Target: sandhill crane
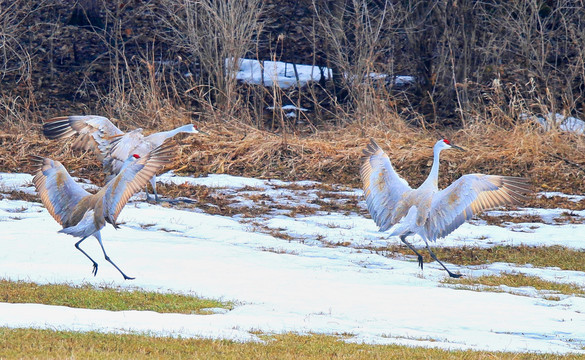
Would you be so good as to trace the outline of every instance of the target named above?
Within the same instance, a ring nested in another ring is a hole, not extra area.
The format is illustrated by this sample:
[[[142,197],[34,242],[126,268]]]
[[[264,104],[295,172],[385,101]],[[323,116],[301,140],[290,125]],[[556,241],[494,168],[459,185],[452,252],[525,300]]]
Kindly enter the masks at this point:
[[[103,246],[100,231],[107,222],[118,228],[116,221],[118,216],[130,197],[144,186],[154,174],[173,158],[175,148],[173,144],[166,143],[142,157],[136,154],[131,155],[124,163],[119,173],[95,194],[90,194],[74,181],[61,163],[50,159],[37,156],[33,156],[33,161],[38,168],[34,177],[33,182],[44,205],[53,217],[64,228],[58,232],[64,233],[81,238],[74,246],[93,262],[93,276],[97,274],[98,264],[83,250],[79,246],[86,238],[93,235],[99,242],[106,260],[110,263],[123,275],[124,279],[134,279],[125,274],[108,256]]]
[[[107,180],[119,173],[125,160],[132,154],[143,156],[162,144],[166,140],[180,133],[205,133],[198,130],[196,126],[192,124],[185,125],[170,131],[156,133],[146,136],[142,134],[143,129],[139,128],[125,133],[118,128],[106,117],[94,115],[85,115],[83,116],[66,116],[49,119],[43,125],[43,134],[50,139],[66,138],[77,134],[79,135],[72,145],[73,149],[90,150],[94,151],[102,163],[105,171],[110,175]],[[156,202],[158,198],[156,188],[156,178],[154,175],[150,180]],[[151,199],[147,191],[147,200]]]
[[[361,178],[369,212],[381,232],[391,229],[390,236],[398,236],[418,257],[418,263],[422,271],[423,265],[423,258],[405,238],[410,235],[419,235],[423,239],[430,254],[448,273],[452,277],[457,278],[461,276],[450,271],[437,258],[429,246],[429,242],[446,236],[472,217],[481,211],[507,204],[517,204],[526,199],[525,194],[530,191],[527,179],[518,177],[472,174],[464,175],[443,190],[438,190],[439,153],[443,150],[452,149],[464,150],[445,139],[438,141],[434,146],[434,158],[429,176],[418,189],[413,189],[395,171],[386,154],[372,138],[371,143],[362,151],[364,155],[361,160]]]

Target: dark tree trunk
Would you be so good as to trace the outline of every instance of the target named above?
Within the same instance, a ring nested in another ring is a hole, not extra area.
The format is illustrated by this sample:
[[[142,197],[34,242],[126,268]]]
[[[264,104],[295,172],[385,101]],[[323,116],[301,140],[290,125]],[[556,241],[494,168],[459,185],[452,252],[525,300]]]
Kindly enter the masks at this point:
[[[100,14],[100,9],[99,0],[79,0],[73,9],[70,17],[67,23],[69,25],[73,25],[83,27],[94,27],[102,29],[104,25],[102,18]]]

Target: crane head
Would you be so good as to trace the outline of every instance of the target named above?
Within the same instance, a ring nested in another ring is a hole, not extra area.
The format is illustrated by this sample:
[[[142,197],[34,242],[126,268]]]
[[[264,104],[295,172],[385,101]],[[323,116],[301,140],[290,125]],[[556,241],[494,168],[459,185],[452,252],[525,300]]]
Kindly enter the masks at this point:
[[[199,131],[197,125],[193,124],[189,124],[185,126],[185,132],[194,133],[199,133]]]
[[[141,157],[137,154],[133,154],[132,157],[136,158],[134,159],[138,159]]]
[[[210,135],[209,134],[199,129],[197,125],[193,124],[191,124],[191,131],[188,131],[194,133],[198,133],[206,135]]]
[[[444,139],[438,141],[436,145],[437,146],[442,150],[443,149],[454,149],[462,151],[465,151],[465,149],[453,144],[449,140],[444,138]]]

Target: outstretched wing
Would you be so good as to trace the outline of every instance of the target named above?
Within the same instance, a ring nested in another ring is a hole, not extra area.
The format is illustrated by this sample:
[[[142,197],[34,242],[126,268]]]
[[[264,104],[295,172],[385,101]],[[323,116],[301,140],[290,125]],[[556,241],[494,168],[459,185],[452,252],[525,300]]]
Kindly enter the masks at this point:
[[[73,149],[91,150],[101,155],[112,138],[125,134],[113,124],[108,118],[95,115],[87,115],[85,116],[68,116],[52,118],[43,124],[43,134],[50,139],[57,139],[69,137],[77,134],[79,135],[72,145]]]
[[[144,136],[140,127],[123,135],[115,138],[109,143],[105,152],[104,153],[105,157],[103,162],[104,170],[114,176],[120,172],[123,164],[130,155],[135,154],[142,156],[146,156],[149,152],[155,148],[144,141]]]
[[[371,142],[363,152],[364,156],[361,159],[361,169],[360,173],[368,209],[373,219],[380,228],[380,231],[385,231],[394,225],[399,219],[407,214],[396,214],[399,204],[405,193],[412,190],[408,183],[397,174],[391,164],[390,160],[386,154],[372,138]]]
[[[439,238],[446,236],[475,215],[482,211],[505,205],[517,205],[526,199],[525,194],[530,193],[530,186],[526,178],[477,174],[469,174],[463,176],[454,182],[450,186],[439,192],[433,197],[429,217],[425,225],[429,240],[433,241]]]
[[[167,142],[152,151],[143,157],[125,164],[120,173],[107,183],[102,191],[105,191],[104,202],[104,215],[107,221],[114,225],[118,216],[130,197],[144,187],[153,176],[168,163],[172,161],[175,151],[175,144]]]
[[[61,163],[47,158],[33,156],[32,160],[38,169],[33,179],[34,184],[43,204],[56,221],[63,226],[67,226],[70,222],[70,218],[73,208],[85,197],[91,194],[86,191],[78,184],[74,181]]]

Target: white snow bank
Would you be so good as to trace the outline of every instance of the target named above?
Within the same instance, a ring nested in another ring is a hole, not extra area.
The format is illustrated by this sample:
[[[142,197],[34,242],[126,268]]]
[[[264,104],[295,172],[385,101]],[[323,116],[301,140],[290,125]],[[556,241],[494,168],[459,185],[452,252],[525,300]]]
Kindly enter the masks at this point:
[[[548,131],[554,128],[557,128],[561,131],[566,132],[570,132],[581,135],[585,133],[585,123],[583,120],[573,117],[568,117],[558,113],[555,114],[549,113],[543,116],[532,115],[524,114],[524,113],[519,116],[524,120],[529,119],[540,124],[545,131]]]
[[[97,277],[91,276],[91,263],[73,246],[75,238],[56,232],[61,228],[39,203],[2,199],[0,203],[0,274],[3,278],[43,283],[104,284],[165,292],[169,291],[235,301],[240,305],[225,314],[201,315],[161,314],[145,311],[114,312],[32,304],[0,304],[0,326],[125,333],[141,332],[159,336],[222,338],[243,341],[259,341],[254,332],[277,333],[287,332],[337,334],[353,334],[349,341],[379,344],[391,343],[446,348],[532,352],[585,353],[585,298],[563,295],[560,301],[547,300],[532,289],[522,289],[523,296],[515,294],[460,290],[440,284],[446,274],[437,263],[425,264],[424,271],[419,270],[414,256],[390,258],[364,247],[400,242],[378,231],[373,221],[360,215],[318,212],[314,215],[290,217],[276,212],[243,222],[238,215],[230,217],[131,201],[120,214],[121,230],[108,226],[101,231],[107,253],[128,275],[137,277],[132,281],[124,281],[118,272],[104,259],[96,239],[89,238],[80,246],[100,263]],[[585,249],[584,224],[555,225],[544,223],[508,224],[502,227],[485,225],[481,220],[463,226],[436,244],[442,246],[520,244],[561,244]],[[305,197],[317,196],[313,190],[302,190],[302,199],[293,199],[295,190],[277,188],[283,182],[218,175],[200,179],[175,176],[171,173],[160,176],[162,182],[187,183],[226,188],[230,191],[256,191],[268,193],[273,201],[305,202]],[[521,272],[548,279],[585,285],[585,273],[507,264],[496,264],[474,267],[462,267],[446,264],[452,270],[470,276],[508,271]],[[299,239],[289,241],[258,231],[264,225],[293,235]],[[1,174],[4,180],[26,186],[26,176]],[[360,191],[343,189],[343,194],[354,195]],[[545,214],[548,210],[520,209]]]
[[[297,84],[303,86],[310,81],[320,81],[322,77],[321,71],[326,80],[332,76],[332,71],[330,68],[311,65],[296,64],[296,75],[295,73],[294,64],[278,61],[260,61],[252,59],[240,59],[239,66],[239,70],[236,75],[237,79],[248,83],[267,86],[273,86],[276,84],[282,88],[288,88]],[[393,76],[395,85],[401,86],[415,82],[414,76]],[[384,79],[388,77],[388,74],[371,73],[370,77],[377,79]]]

